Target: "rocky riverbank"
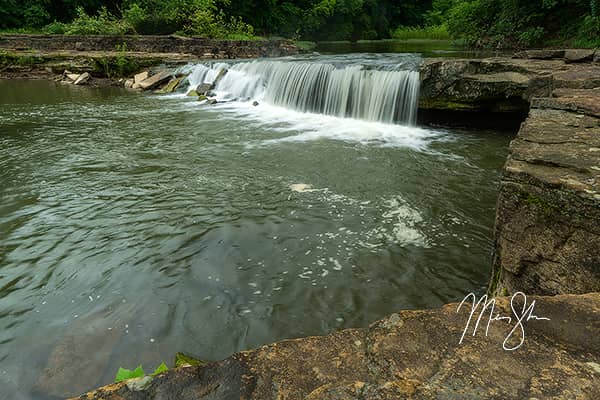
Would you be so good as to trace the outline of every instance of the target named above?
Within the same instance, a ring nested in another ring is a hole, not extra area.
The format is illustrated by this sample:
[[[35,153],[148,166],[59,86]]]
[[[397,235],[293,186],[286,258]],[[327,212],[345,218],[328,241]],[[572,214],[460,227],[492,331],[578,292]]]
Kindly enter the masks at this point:
[[[159,66],[171,67],[188,63],[216,59],[233,59],[286,56],[296,54],[301,50],[289,40],[267,40],[245,41],[219,40],[193,37],[165,36],[118,36],[36,35],[0,35],[0,78],[57,79],[67,70],[78,74],[89,73],[91,78],[88,83],[90,86],[123,85],[123,78],[146,69]]]
[[[526,343],[516,351],[503,351],[502,344],[514,325],[505,321],[493,323],[486,337],[484,325],[475,337],[467,335],[463,343],[459,344],[471,308],[466,307],[457,313],[457,304],[449,304],[439,309],[415,311],[401,311],[362,329],[348,329],[325,336],[283,341],[234,355],[223,361],[197,367],[184,367],[169,371],[154,378],[133,380],[107,386],[81,396],[81,400],[166,399],[346,400],[449,399],[522,399],[527,398],[550,399],[594,399],[600,391],[600,293],[576,296],[536,297],[536,314],[551,320],[526,322]],[[509,299],[503,298],[498,301],[496,311],[502,315],[510,315]],[[516,334],[509,342],[515,346],[521,338]]]

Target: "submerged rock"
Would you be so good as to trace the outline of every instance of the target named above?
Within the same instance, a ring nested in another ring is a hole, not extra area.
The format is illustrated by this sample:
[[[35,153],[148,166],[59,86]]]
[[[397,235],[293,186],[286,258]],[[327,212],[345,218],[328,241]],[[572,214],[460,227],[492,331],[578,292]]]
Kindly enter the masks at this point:
[[[81,400],[205,399],[290,400],[380,400],[415,399],[478,399],[487,398],[510,399],[536,398],[540,399],[561,398],[595,399],[600,389],[599,369],[600,365],[600,337],[599,333],[600,293],[529,298],[528,303],[535,300],[535,315],[551,319],[528,322],[525,327],[526,335],[522,347],[514,351],[502,350],[503,342],[516,323],[503,320],[493,321],[486,336],[485,327],[481,327],[476,336],[466,335],[463,343],[458,344],[471,311],[468,304],[457,313],[457,304],[450,304],[438,309],[401,311],[362,329],[348,329],[323,336],[286,340],[235,354],[220,362],[170,370],[158,376],[142,391],[133,391],[124,383],[110,385],[80,396]],[[495,310],[501,316],[511,315],[510,298],[498,298]],[[515,301],[517,309],[523,306],[522,298]]]
[[[114,329],[115,323],[115,318],[108,309],[77,319],[73,321],[52,351],[48,359],[47,365],[37,383],[36,389],[45,394],[63,398],[77,394],[89,389],[90,385],[97,384],[101,373],[108,365],[113,349],[117,344],[122,334],[121,329]]]
[[[216,78],[214,80],[213,85],[216,86],[220,81],[228,72],[228,70],[226,69],[221,69],[217,74]]]
[[[207,102],[207,104],[212,105],[216,104],[218,103],[217,99],[211,98],[213,99],[208,99]]]
[[[199,95],[204,95],[206,96],[213,88],[214,90],[215,85],[211,83],[202,83],[197,86],[196,91]]]
[[[255,101],[251,104],[254,106],[258,106],[259,104],[259,102],[257,101]]]

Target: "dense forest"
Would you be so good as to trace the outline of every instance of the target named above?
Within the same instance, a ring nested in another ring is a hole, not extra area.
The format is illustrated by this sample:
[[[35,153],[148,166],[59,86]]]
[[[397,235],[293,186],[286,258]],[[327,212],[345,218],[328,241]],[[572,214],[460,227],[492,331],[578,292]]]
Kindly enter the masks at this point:
[[[210,37],[240,39],[260,37],[281,37],[306,40],[350,40],[396,38],[415,38],[452,39],[473,46],[501,48],[514,47],[528,47],[566,44],[573,46],[592,47],[600,45],[600,0],[416,0],[412,1],[392,0],[112,0],[0,0],[0,29],[66,34],[167,34],[198,35]]]

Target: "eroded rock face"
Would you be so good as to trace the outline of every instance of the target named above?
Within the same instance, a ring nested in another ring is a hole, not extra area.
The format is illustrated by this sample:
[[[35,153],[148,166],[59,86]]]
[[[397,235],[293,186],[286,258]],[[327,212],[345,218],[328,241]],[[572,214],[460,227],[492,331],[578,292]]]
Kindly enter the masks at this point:
[[[590,62],[594,52],[584,51],[544,50],[542,51],[527,51],[528,58],[517,59],[499,58],[492,58],[477,60],[451,59],[426,59],[421,68],[420,110],[486,111],[497,112],[527,112],[531,99],[538,97],[549,97],[556,88],[579,89],[589,89],[600,87],[600,65]],[[570,56],[571,63],[567,62],[566,53]],[[555,59],[559,54],[562,59]]]
[[[504,321],[493,322],[486,337],[483,329],[474,337],[469,335],[459,344],[471,307],[464,308],[457,314],[457,304],[451,304],[439,309],[420,311],[402,311],[378,322],[365,329],[350,329],[323,336],[284,341],[234,355],[224,361],[201,367],[178,368],[158,376],[145,389],[133,391],[126,383],[111,385],[81,396],[81,400],[166,399],[345,400],[449,399],[482,398],[513,399],[533,398],[544,399],[566,398],[595,399],[600,388],[600,292],[584,295],[529,298],[536,301],[535,314],[551,321],[530,321],[525,324],[526,337],[523,346],[514,351],[502,350],[502,343],[514,325]],[[502,315],[510,315],[510,298],[500,298],[496,310]],[[521,307],[523,302],[517,301],[516,306]]]
[[[522,126],[517,137],[511,144],[509,157],[505,167],[498,203],[495,233],[496,240],[493,275],[489,290],[494,293],[512,293],[518,291],[546,295],[600,291],[600,90],[560,89],[553,92],[553,97],[534,99],[529,116]]]

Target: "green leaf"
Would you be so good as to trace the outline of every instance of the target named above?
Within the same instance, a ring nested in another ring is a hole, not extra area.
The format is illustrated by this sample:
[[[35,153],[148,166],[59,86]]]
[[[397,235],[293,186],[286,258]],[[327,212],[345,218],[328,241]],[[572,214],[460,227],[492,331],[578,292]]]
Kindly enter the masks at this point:
[[[134,370],[132,370],[121,368],[120,367],[115,378],[115,383],[116,383],[129,379],[136,378],[140,378],[144,376],[145,374],[143,369],[141,365],[140,365]]]
[[[168,368],[163,361],[155,370],[151,375],[151,376],[155,376],[168,370]]]
[[[175,358],[175,367],[178,367],[186,365],[197,366],[205,365],[206,363],[204,361],[197,359],[193,357],[180,352],[177,352]]]

